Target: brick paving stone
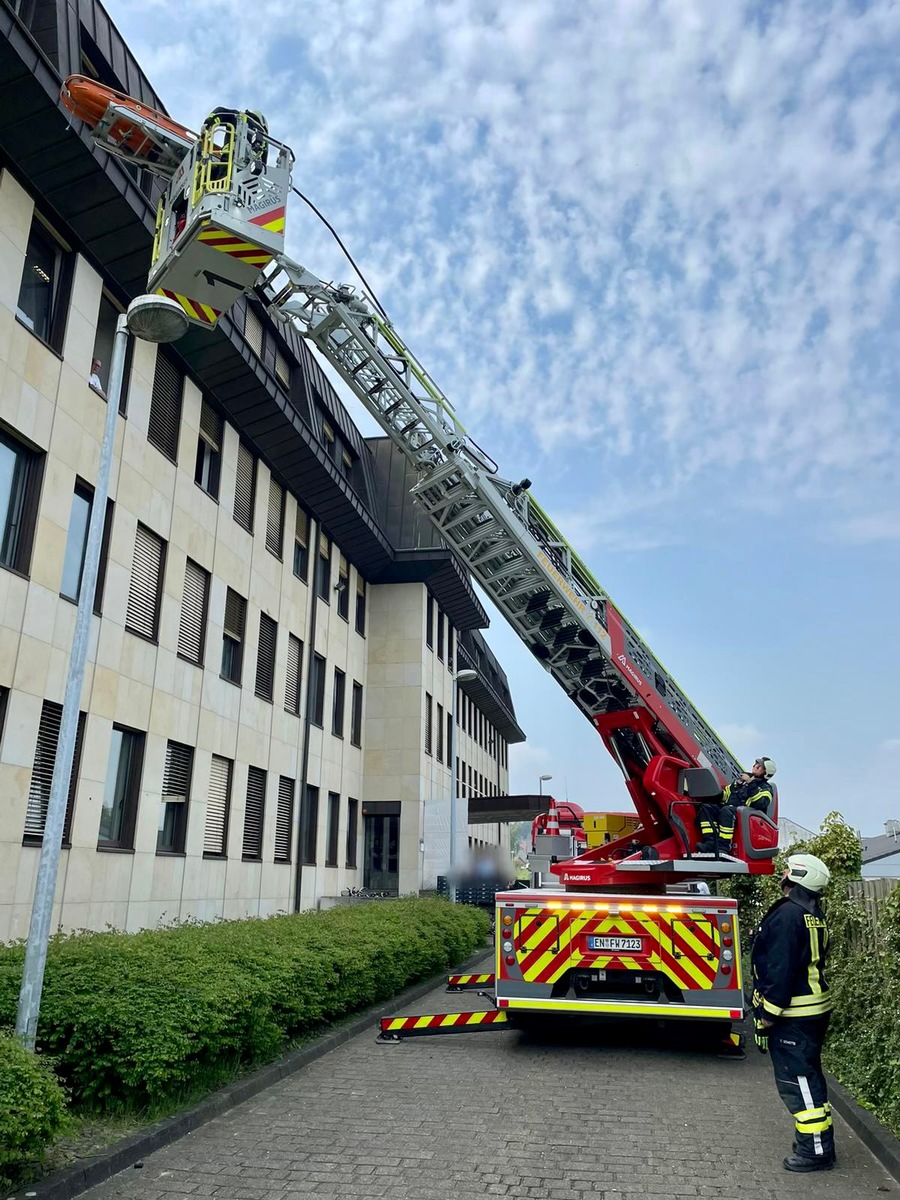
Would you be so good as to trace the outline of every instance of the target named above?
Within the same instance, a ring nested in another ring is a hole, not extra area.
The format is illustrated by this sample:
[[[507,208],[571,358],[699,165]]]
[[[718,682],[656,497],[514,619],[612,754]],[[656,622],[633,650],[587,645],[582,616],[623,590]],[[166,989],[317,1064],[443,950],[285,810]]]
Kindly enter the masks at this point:
[[[513,1031],[451,1035],[378,1046],[374,1028],[147,1159],[142,1170],[129,1169],[86,1194],[86,1200],[142,1200],[210,1196],[215,1200],[482,1200],[486,1195],[532,1200],[707,1200],[875,1200],[900,1190],[841,1121],[837,1122],[839,1168],[809,1177],[787,1176],[780,1163],[790,1147],[791,1122],[775,1091],[769,1061],[753,1053],[743,1064],[646,1036],[646,1027],[606,1031],[581,1027],[536,1035]],[[417,1013],[487,1007],[483,999],[437,990],[414,1006]]]

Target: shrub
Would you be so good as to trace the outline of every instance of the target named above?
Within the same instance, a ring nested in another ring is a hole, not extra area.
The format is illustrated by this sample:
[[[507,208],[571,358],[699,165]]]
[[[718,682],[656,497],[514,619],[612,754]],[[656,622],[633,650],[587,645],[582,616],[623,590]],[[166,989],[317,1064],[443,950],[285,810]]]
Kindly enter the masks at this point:
[[[28,1051],[12,1033],[0,1031],[0,1173],[0,1184],[12,1185],[14,1173],[25,1164],[40,1159],[45,1148],[61,1129],[66,1117],[66,1101],[64,1092],[48,1062]]]
[[[131,934],[111,932],[62,935],[52,939],[48,955],[39,1030],[40,1046],[53,1055],[77,1105],[112,1112],[170,1104],[185,1094],[211,1089],[237,1068],[274,1058],[286,1043],[389,996],[416,979],[430,976],[483,946],[489,920],[481,911],[440,900],[410,899],[344,907],[325,912],[208,924],[189,924]],[[22,947],[0,948],[0,1022],[12,1016],[21,973]]]

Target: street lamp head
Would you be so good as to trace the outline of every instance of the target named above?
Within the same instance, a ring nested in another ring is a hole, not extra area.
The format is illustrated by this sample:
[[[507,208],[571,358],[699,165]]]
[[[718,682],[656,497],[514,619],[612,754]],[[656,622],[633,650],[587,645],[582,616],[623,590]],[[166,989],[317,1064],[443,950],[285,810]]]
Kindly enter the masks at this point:
[[[128,307],[126,321],[129,332],[140,339],[155,343],[168,343],[179,339],[188,331],[189,321],[184,310],[178,302],[167,297],[158,295],[142,295],[134,299]]]
[[[549,781],[554,777],[550,774],[543,774],[538,777],[542,781]]]
[[[458,682],[465,682],[473,680],[477,678],[477,671],[470,669],[465,669],[457,672],[453,678]]]

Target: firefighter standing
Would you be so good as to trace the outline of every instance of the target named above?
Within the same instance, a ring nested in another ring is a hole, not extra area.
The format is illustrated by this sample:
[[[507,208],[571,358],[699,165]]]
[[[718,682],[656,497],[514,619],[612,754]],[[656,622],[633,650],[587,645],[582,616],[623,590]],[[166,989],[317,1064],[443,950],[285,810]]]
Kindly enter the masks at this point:
[[[783,1160],[788,1171],[803,1172],[833,1169],[836,1161],[831,1110],[821,1063],[821,1052],[830,1017],[831,1001],[824,972],[829,937],[820,905],[820,895],[831,877],[828,867],[816,856],[800,853],[789,856],[782,886],[785,896],[770,908],[762,922],[752,949],[753,1001],[758,1049],[770,1051],[778,1093],[794,1118],[796,1130],[793,1153]]]
[[[755,760],[750,772],[743,773],[737,781],[725,788],[721,802],[698,804],[698,817],[701,840],[696,853],[730,853],[734,835],[737,807],[746,806],[765,812],[771,811],[774,796],[769,781],[776,773],[776,764],[771,758],[764,756]]]

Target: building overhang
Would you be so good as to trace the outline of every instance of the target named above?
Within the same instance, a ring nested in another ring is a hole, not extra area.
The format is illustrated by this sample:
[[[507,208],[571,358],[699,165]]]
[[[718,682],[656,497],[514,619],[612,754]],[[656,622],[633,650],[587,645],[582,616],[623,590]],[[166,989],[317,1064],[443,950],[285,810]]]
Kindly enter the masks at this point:
[[[435,547],[427,549],[396,549],[392,560],[374,581],[378,583],[425,583],[456,630],[465,630],[488,627],[489,619],[472,586],[471,582],[456,556],[450,550]]]
[[[491,797],[487,796],[470,797],[468,801],[468,820],[470,824],[520,821],[532,821],[536,816],[549,812],[549,797],[536,795],[503,795]]]

